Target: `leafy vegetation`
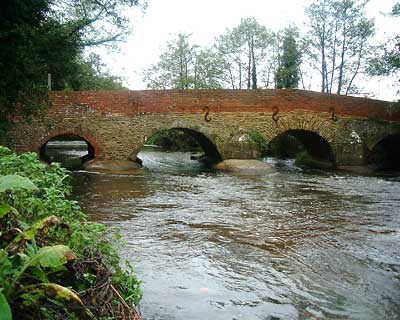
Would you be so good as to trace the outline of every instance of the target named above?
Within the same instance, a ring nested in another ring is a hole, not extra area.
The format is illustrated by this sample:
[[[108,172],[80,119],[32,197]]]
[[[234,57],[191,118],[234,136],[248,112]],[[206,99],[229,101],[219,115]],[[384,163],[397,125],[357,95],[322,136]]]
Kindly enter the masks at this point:
[[[0,72],[2,76],[0,80],[0,129],[6,126],[9,118],[17,114],[28,117],[39,113],[50,104],[47,96],[48,88],[48,74],[51,74],[52,89],[58,90],[71,89],[77,90],[90,89],[108,89],[121,88],[120,79],[112,76],[107,72],[98,70],[99,63],[94,64],[93,57],[83,58],[84,49],[95,46],[104,45],[111,46],[124,39],[129,30],[128,25],[128,20],[124,12],[127,7],[139,6],[143,3],[138,0],[64,0],[60,1],[42,0],[3,0],[0,4]]]
[[[167,43],[167,49],[159,58],[159,62],[143,71],[143,80],[150,89],[213,89],[218,88],[241,89],[274,88],[298,88],[300,83],[304,90],[319,87],[321,92],[347,95],[352,94],[356,95],[365,94],[357,82],[360,77],[367,74],[374,75],[398,75],[399,55],[398,36],[387,43],[377,47],[372,43],[375,30],[374,20],[369,18],[366,13],[367,0],[313,0],[306,9],[307,29],[302,35],[294,25],[282,30],[271,30],[252,18],[242,19],[238,25],[228,29],[216,38],[212,46],[203,48],[191,42],[191,35],[182,33]],[[398,17],[400,13],[398,2],[392,9],[391,17]]]
[[[308,55],[312,66],[317,69],[321,77],[321,92],[343,94],[357,93],[358,89],[353,83],[357,75],[364,72],[368,64],[368,56],[371,51],[370,40],[374,34],[374,21],[366,18],[365,7],[368,1],[360,0],[347,0],[343,1],[331,0],[317,0],[308,7],[306,11],[308,17],[310,46]]]
[[[146,142],[148,144],[159,146],[165,149],[173,151],[177,150],[182,151],[193,151],[201,149],[201,148],[195,139],[190,136],[190,135],[185,133],[178,130],[161,130],[148,139]]]
[[[295,158],[296,154],[303,152],[305,149],[302,143],[295,137],[289,134],[282,134],[272,140],[269,144],[268,154],[278,158]]]
[[[277,60],[276,51],[278,40],[277,35],[264,26],[260,24],[253,18],[247,18],[241,20],[238,26],[231,29],[227,29],[225,33],[218,37],[216,41],[215,47],[221,56],[224,63],[225,74],[224,80],[233,89],[257,89],[261,82],[266,83],[266,86],[272,84],[271,80],[275,71],[276,65],[274,64]]]
[[[284,35],[282,49],[282,54],[280,58],[279,65],[276,76],[277,89],[288,88],[297,88],[300,78],[300,70],[301,54],[299,50],[296,42],[296,38],[298,38],[298,34],[296,28],[290,27],[284,30]]]
[[[76,201],[66,199],[70,191],[69,174],[57,164],[48,167],[38,161],[35,153],[27,153],[17,156],[8,149],[0,146],[0,319],[11,319],[11,314],[14,319],[42,319],[113,318],[140,319],[133,308],[141,299],[140,283],[133,274],[131,265],[122,268],[115,244],[120,241],[117,233],[109,232],[104,225],[89,222]]]
[[[165,52],[161,54],[160,61],[143,72],[144,80],[147,84],[147,87],[153,89],[166,89],[170,88],[181,89],[193,89],[216,88],[222,87],[218,81],[220,71],[218,56],[212,50],[206,49],[200,49],[200,47],[190,42],[190,34],[180,33],[168,42]]]
[[[256,143],[260,151],[260,155],[262,156],[266,156],[268,154],[269,150],[269,146],[268,142],[264,137],[264,136],[257,131],[255,130],[253,130],[248,133],[250,139],[255,143]]]
[[[181,33],[167,43],[167,49],[160,57],[158,63],[143,71],[143,79],[149,89],[213,89],[220,88],[243,89],[256,89],[260,87],[276,87],[274,76],[278,68],[281,43],[281,32],[273,32],[257,22],[254,18],[241,19],[238,26],[228,30],[217,38],[215,44],[209,48],[203,48],[190,42],[190,35]]]
[[[370,75],[385,76],[393,75],[393,76],[397,77],[397,86],[399,85],[400,79],[400,44],[399,46],[400,38],[400,34],[397,34],[394,38],[390,40],[386,43],[379,46],[377,49],[376,55],[370,59],[369,63],[370,62],[368,70]],[[391,13],[389,16],[392,18],[400,18],[400,2],[394,5]]]

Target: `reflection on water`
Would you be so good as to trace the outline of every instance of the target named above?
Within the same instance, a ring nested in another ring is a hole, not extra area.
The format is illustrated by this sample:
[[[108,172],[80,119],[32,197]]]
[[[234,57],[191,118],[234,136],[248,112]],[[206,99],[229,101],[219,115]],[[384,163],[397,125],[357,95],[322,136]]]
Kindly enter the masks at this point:
[[[146,167],[129,176],[75,172],[75,194],[92,218],[120,228],[127,244],[123,254],[136,266],[138,275],[143,281],[144,296],[141,311],[146,319],[381,319],[400,319],[400,259],[399,255],[400,225],[399,207],[400,197],[400,179],[395,177],[368,177],[317,171],[306,172],[294,167],[290,162],[275,163],[277,172],[255,176],[214,172],[189,159],[188,154],[155,152],[146,151],[139,155]]]

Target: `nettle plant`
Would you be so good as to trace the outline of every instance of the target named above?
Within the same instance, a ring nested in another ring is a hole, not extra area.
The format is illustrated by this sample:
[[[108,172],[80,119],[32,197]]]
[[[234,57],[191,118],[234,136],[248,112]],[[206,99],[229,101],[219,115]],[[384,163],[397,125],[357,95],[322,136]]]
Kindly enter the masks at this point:
[[[5,320],[12,319],[11,308],[9,302],[21,301],[25,306],[36,303],[45,296],[50,297],[61,303],[68,301],[84,306],[83,302],[73,291],[56,283],[52,283],[50,279],[53,274],[63,270],[68,262],[76,258],[69,247],[64,245],[58,245],[38,247],[34,237],[40,237],[48,233],[48,228],[60,223],[60,219],[54,216],[47,217],[29,226],[23,231],[15,225],[20,215],[17,209],[7,203],[12,197],[12,193],[17,190],[28,190],[33,192],[40,190],[28,178],[17,175],[0,176],[0,218],[3,223],[0,234],[0,240],[4,248],[0,248],[0,281],[2,285],[0,293],[0,318]],[[86,314],[91,315],[90,310],[85,310]]]
[[[141,299],[140,281],[134,276],[130,264],[122,269],[117,250],[112,244],[120,238],[117,233],[108,231],[103,224],[89,222],[76,201],[66,199],[70,191],[68,172],[56,164],[48,167],[37,160],[36,154],[30,153],[17,156],[8,149],[0,146],[0,319],[74,319],[115,318],[140,319],[134,307]]]

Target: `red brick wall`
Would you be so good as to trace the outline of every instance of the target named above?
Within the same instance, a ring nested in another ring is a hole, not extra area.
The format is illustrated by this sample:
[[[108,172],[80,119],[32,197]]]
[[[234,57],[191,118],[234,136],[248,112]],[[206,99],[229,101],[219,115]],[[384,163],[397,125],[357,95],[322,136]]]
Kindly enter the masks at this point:
[[[177,90],[115,91],[90,91],[68,92],[51,92],[51,98],[54,106],[49,110],[49,114],[65,114],[66,111],[59,108],[69,105],[87,106],[99,113],[109,114],[131,115],[137,113],[204,113],[203,107],[208,107],[211,112],[273,112],[278,108],[279,112],[287,112],[295,110],[301,110],[317,112],[333,112],[337,115],[360,117],[366,117],[370,116],[393,121],[400,121],[400,112],[389,112],[389,102],[364,98],[324,94],[316,92],[297,90],[287,90],[187,90],[183,91]],[[74,109],[70,108],[67,113],[74,114]],[[82,112],[76,108],[77,113]]]

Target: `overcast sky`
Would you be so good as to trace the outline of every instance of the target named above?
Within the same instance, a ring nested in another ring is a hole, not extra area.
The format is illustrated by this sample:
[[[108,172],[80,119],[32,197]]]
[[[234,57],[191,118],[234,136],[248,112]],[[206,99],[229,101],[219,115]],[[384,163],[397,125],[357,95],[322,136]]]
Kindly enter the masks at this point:
[[[145,85],[142,81],[141,71],[157,61],[159,56],[164,50],[166,42],[172,38],[174,34],[181,32],[192,33],[192,41],[197,44],[206,46],[212,44],[217,36],[223,33],[227,28],[231,28],[239,24],[241,18],[253,17],[260,23],[273,30],[277,30],[286,27],[290,23],[296,24],[299,28],[304,30],[305,17],[304,10],[314,0],[176,0],[148,0],[148,7],[144,14],[135,9],[130,13],[133,27],[133,33],[128,39],[127,43],[120,46],[120,52],[116,54],[102,54],[110,69],[115,75],[123,75],[126,79],[126,85],[131,89],[145,89]],[[381,42],[392,36],[399,30],[400,18],[392,18],[386,17],[382,14],[390,11],[396,0],[370,0],[367,6],[367,15],[375,20],[377,32],[374,41]],[[386,81],[366,81],[364,84],[366,92],[373,91],[378,99],[394,99],[396,90]]]

